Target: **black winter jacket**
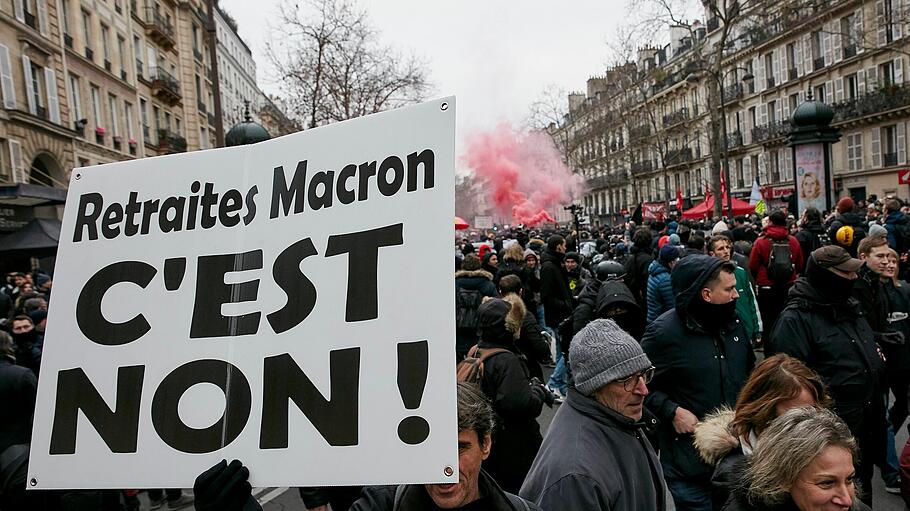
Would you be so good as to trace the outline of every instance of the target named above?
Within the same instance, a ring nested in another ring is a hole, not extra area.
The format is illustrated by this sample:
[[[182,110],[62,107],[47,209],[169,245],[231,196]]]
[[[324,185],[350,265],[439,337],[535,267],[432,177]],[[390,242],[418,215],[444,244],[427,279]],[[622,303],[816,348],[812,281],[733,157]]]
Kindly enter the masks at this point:
[[[28,368],[16,365],[4,357],[0,357],[0,403],[3,403],[4,418],[0,423],[0,453],[13,445],[30,443],[37,386],[37,379],[34,373]]]
[[[625,282],[632,292],[643,311],[646,307],[647,289],[647,283],[649,275],[649,267],[653,259],[651,252],[647,249],[633,246],[631,250],[630,254],[625,263]]]
[[[440,509],[432,502],[423,485],[404,485],[402,486],[382,486],[368,487],[363,490],[362,497],[351,507],[349,511],[436,511]],[[482,470],[479,475],[479,488],[484,500],[470,504],[463,509],[494,511],[541,511],[539,507],[516,496],[503,491],[492,477]]]
[[[766,355],[785,353],[802,361],[822,377],[834,401],[834,409],[838,416],[845,421],[855,436],[863,430],[865,409],[881,401],[884,364],[877,352],[872,331],[856,299],[851,297],[845,302],[832,304],[830,300],[823,296],[802,276],[791,288],[786,306],[774,327],[771,344],[766,347]]]
[[[811,223],[799,230],[795,236],[800,245],[803,257],[803,268],[805,268],[812,251],[820,247],[822,242],[820,237],[826,234],[824,226],[819,223]]]
[[[866,236],[866,231],[864,227],[862,218],[856,213],[850,212],[836,215],[834,219],[828,227],[828,235],[832,244],[836,244],[846,249],[852,257],[857,257],[857,250],[859,242]],[[836,235],[838,230],[844,226],[850,226],[854,229],[852,242],[848,245],[841,244],[837,239]]]
[[[484,461],[484,467],[497,482],[508,491],[518,491],[537,453],[542,440],[539,424],[536,419],[540,415],[544,401],[540,392],[535,392],[530,384],[530,375],[515,346],[481,340],[478,344],[478,348],[503,348],[511,351],[490,356],[484,363],[484,372],[480,387],[490,400],[499,420],[498,427],[493,439],[493,446],[489,458]]]
[[[725,511],[800,511],[794,502],[788,498],[785,502],[775,505],[768,505],[749,502],[746,496],[741,483],[733,493],[730,499],[722,509]],[[850,511],[872,511],[869,507],[857,498],[854,498]]]
[[[688,410],[701,420],[710,412],[722,406],[733,407],[740,391],[754,366],[755,358],[745,326],[733,314],[729,322],[715,334],[704,329],[687,312],[694,300],[700,300],[700,292],[708,276],[722,264],[721,260],[709,256],[693,255],[680,260],[672,274],[673,286],[676,297],[676,307],[660,316],[647,327],[641,345],[656,369],[654,378],[649,387],[651,392],[646,399],[646,405],[661,421],[659,432],[661,456],[670,456],[681,477],[707,476],[712,470],[699,456],[692,442],[692,434],[680,435],[676,433],[672,423],[679,405]]]
[[[667,509],[665,485],[657,457],[644,432],[645,423],[632,421],[570,387],[567,399],[557,412],[550,426],[547,436],[519,494],[548,510],[583,511],[609,510],[614,511],[652,510],[661,511]]]
[[[535,271],[525,266],[523,262],[519,263],[512,260],[505,260],[500,262],[497,272],[494,278],[494,283],[498,289],[501,278],[508,275],[515,275],[519,277],[522,283],[522,297],[528,311],[536,312],[538,303],[535,299],[535,294],[539,293],[541,284],[540,280]]]
[[[541,257],[541,268],[540,272],[541,288],[541,300],[544,306],[545,320],[548,326],[555,328],[564,319],[572,313],[573,299],[569,286],[568,273],[564,264],[564,254],[545,249]]]
[[[455,273],[455,282],[456,304],[459,289],[475,290],[485,297],[494,297],[498,296],[498,292],[493,282],[493,275],[486,271],[482,270],[474,270],[472,271],[462,270]],[[477,343],[477,330],[474,328],[457,328],[456,333],[456,350],[459,355],[460,360],[468,350]]]

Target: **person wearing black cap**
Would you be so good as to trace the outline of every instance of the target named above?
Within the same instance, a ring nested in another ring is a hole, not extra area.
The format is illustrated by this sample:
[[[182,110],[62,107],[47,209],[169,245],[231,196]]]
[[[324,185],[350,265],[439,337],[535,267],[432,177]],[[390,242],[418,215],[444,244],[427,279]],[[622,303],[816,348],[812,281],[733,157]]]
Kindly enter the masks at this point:
[[[863,262],[854,258],[841,246],[831,245],[814,250],[808,261],[805,275],[797,280],[790,292],[786,305],[773,329],[771,342],[766,349],[766,354],[785,353],[801,360],[823,378],[835,402],[834,410],[848,426],[857,440],[861,453],[857,475],[864,488],[870,489],[874,464],[884,459],[886,444],[886,425],[883,399],[885,366],[875,344],[872,329],[863,315],[861,305],[850,293]],[[871,505],[871,492],[862,499]]]
[[[866,236],[866,231],[863,227],[863,220],[859,214],[855,212],[855,204],[852,198],[848,197],[844,197],[837,202],[836,209],[836,215],[828,227],[827,233],[831,243],[836,244],[846,249],[849,254],[853,257],[857,257],[857,251],[859,242]]]
[[[693,254],[679,260],[670,275],[676,306],[649,324],[642,340],[642,347],[656,370],[645,405],[662,421],[658,433],[663,474],[678,511],[711,509],[711,467],[700,459],[693,443],[694,426],[709,413],[722,406],[732,407],[756,360],[745,326],[736,316],[737,289],[734,263],[705,255]]]

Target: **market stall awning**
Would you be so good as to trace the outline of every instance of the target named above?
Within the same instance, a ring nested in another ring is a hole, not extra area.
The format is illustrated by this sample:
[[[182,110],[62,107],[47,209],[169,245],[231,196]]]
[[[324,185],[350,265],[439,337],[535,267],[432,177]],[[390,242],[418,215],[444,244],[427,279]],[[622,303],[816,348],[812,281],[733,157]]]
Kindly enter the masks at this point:
[[[35,256],[43,256],[56,251],[61,231],[61,221],[54,219],[34,219],[21,229],[13,233],[0,237],[0,254],[8,255],[14,253]]]
[[[709,196],[706,200],[688,210],[683,211],[682,217],[688,219],[695,219],[713,216],[714,212],[714,196]],[[744,201],[734,197],[732,200],[732,207],[733,211],[732,215],[743,215],[753,213],[755,210],[754,206]],[[722,201],[723,215],[731,215],[727,209],[726,196]]]

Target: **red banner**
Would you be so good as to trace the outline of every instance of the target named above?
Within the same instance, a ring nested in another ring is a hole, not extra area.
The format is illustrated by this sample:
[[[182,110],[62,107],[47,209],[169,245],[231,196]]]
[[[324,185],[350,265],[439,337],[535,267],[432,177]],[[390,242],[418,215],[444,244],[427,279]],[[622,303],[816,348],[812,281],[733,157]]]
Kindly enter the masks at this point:
[[[663,221],[666,217],[666,204],[662,203],[642,203],[642,217],[647,220],[656,221]]]

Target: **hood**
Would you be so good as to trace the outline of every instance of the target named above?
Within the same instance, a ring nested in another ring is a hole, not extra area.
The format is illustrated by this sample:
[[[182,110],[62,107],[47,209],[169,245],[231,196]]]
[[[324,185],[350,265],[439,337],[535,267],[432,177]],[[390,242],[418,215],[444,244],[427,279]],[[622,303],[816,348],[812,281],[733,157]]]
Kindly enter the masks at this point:
[[[839,214],[834,219],[841,221],[843,224],[853,226],[855,227],[860,225],[862,223],[862,219],[857,213],[851,212]]]
[[[886,224],[900,224],[907,223],[906,215],[900,211],[893,211],[887,214],[885,221]]]
[[[641,310],[636,300],[634,295],[625,283],[621,281],[608,281],[599,286],[597,293],[595,311],[596,316],[601,318],[605,317],[606,310],[613,306],[622,305],[628,310],[639,313]]]
[[[789,291],[787,302],[788,305],[792,303],[801,309],[809,309],[818,311],[829,316],[832,320],[836,321],[841,317],[854,317],[861,314],[859,301],[851,296],[846,302],[840,303],[833,303],[812,286],[805,277],[799,277]]]
[[[789,234],[787,227],[783,226],[771,225],[764,229],[764,234],[770,238],[776,240],[782,240],[787,238]]]
[[[671,274],[671,279],[673,291],[676,296],[676,304],[677,312],[682,313],[688,309],[692,300],[698,297],[703,286],[710,274],[723,264],[723,261],[717,258],[700,254],[693,254],[679,260]]]
[[[502,298],[502,299],[510,303],[511,307],[506,317],[506,329],[511,332],[513,336],[513,340],[517,340],[520,336],[521,332],[521,328],[526,312],[526,308],[522,299],[517,294],[511,293]]]
[[[715,465],[729,452],[739,446],[740,442],[730,431],[729,427],[735,415],[733,409],[723,407],[708,415],[695,426],[694,437],[694,444],[701,458],[710,465]]]
[[[579,304],[585,304],[594,309],[597,301],[598,293],[603,284],[603,283],[595,278],[591,278],[587,282],[578,296],[578,300]]]
[[[492,281],[494,276],[489,272],[485,270],[460,270],[455,273],[455,278],[481,278],[486,279]]]
[[[499,316],[498,305],[488,311],[488,316],[484,316],[485,312],[483,304],[479,310],[480,319],[479,330],[482,344],[489,345],[497,345],[511,348],[514,342],[520,335],[526,309],[521,298],[515,294],[510,294],[500,299],[489,297],[484,297],[481,303],[486,304],[500,300],[508,303],[510,307],[503,318]],[[485,318],[489,318],[490,323],[484,324]]]
[[[665,273],[670,274],[670,269],[662,264],[657,260],[653,260],[649,266],[648,271],[650,276],[656,276]]]
[[[550,249],[544,249],[540,259],[541,264],[542,264],[548,261],[554,262],[555,264],[560,265],[562,264],[565,258],[565,254],[549,250]]]

